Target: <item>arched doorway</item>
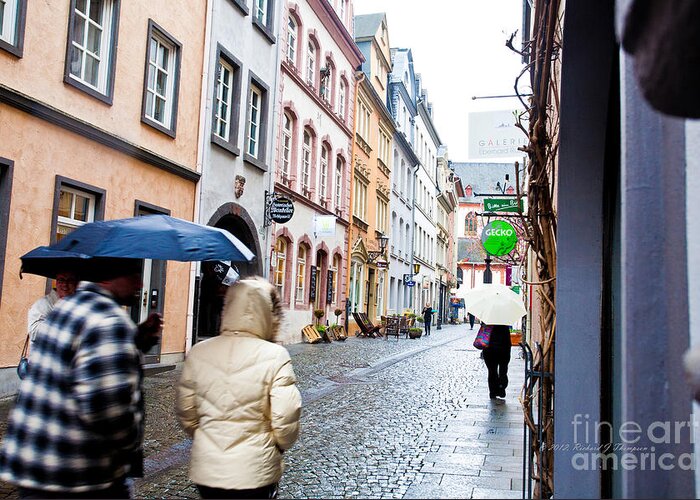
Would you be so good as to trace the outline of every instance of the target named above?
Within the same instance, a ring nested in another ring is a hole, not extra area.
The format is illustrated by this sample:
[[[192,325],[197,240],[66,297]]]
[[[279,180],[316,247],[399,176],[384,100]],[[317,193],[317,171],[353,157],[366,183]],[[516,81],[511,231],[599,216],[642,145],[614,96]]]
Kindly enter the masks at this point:
[[[220,317],[227,286],[221,283],[221,271],[217,266],[218,262],[202,262],[198,279],[195,328],[194,343],[218,335],[220,324]],[[241,278],[257,275],[262,275],[262,267],[264,259],[261,257],[258,233],[254,223],[244,208],[234,203],[229,203],[219,208],[209,221],[209,225],[228,231],[246,245],[255,254],[256,259],[249,263],[233,263]]]

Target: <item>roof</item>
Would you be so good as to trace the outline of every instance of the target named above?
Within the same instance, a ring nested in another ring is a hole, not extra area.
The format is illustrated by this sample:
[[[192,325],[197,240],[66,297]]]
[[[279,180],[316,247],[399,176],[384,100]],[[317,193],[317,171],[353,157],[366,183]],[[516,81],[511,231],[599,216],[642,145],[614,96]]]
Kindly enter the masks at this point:
[[[507,186],[514,186],[515,178],[515,168],[513,163],[456,162],[451,162],[451,166],[456,174],[460,179],[466,195],[467,186],[471,186],[474,195],[470,196],[460,197],[460,202],[481,202],[482,196],[477,196],[477,194],[491,194],[499,192],[496,185],[498,182],[501,186],[505,180],[505,175],[509,174],[509,180]]]
[[[355,40],[370,37],[374,37],[379,29],[382,22],[386,16],[384,12],[370,14],[360,15],[354,16],[354,36]]]

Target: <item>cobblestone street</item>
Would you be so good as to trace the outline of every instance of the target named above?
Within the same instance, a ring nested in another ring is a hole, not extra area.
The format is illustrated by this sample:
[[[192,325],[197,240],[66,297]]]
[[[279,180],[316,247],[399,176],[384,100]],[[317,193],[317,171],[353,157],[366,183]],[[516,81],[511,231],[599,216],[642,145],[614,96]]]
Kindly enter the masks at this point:
[[[522,490],[522,413],[518,399],[523,377],[523,363],[514,347],[509,373],[510,383],[506,400],[491,401],[488,396],[485,367],[471,344],[475,332],[462,325],[445,327],[430,336],[415,340],[356,339],[319,345],[300,344],[289,346],[304,402],[300,440],[285,454],[286,470],[280,485],[280,498],[520,498]],[[198,498],[197,491],[187,478],[188,442],[174,418],[174,386],[179,373],[177,369],[146,378],[147,417],[146,450],[146,477],[136,482],[136,495],[140,498]],[[7,400],[2,403],[2,432],[11,402]],[[1,494],[8,498],[17,496],[12,488],[2,484]]]

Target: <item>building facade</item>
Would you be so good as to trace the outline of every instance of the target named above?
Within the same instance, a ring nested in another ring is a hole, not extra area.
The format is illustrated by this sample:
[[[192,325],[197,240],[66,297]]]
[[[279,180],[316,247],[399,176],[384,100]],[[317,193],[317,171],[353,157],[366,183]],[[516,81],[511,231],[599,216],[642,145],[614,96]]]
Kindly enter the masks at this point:
[[[278,46],[280,62],[280,76],[277,88],[275,127],[276,139],[274,155],[275,167],[273,193],[293,201],[295,214],[288,223],[271,225],[269,274],[289,310],[285,342],[298,342],[302,340],[301,328],[315,322],[314,310],[322,310],[321,322],[333,323],[344,318],[347,284],[345,280],[348,261],[348,228],[350,220],[350,197],[354,108],[356,88],[355,69],[359,67],[363,59],[351,36],[352,2],[341,0],[332,3],[326,0],[310,0],[297,2],[287,2],[280,17],[282,25]]]
[[[15,370],[26,334],[26,315],[31,304],[50,289],[50,280],[27,274],[19,281],[20,256],[38,245],[49,245],[85,222],[154,213],[162,213],[193,220],[196,184],[200,176],[197,166],[197,145],[206,6],[160,0],[142,3],[101,0],[90,2],[33,2],[18,0],[0,3],[0,183],[0,323],[2,340],[0,350],[0,392],[7,395],[17,387]],[[142,302],[132,308],[132,317],[138,321],[154,310],[164,314],[163,342],[146,357],[149,362],[182,360],[187,338],[190,281],[189,264],[146,260]],[[176,14],[186,8],[188,17]]]
[[[455,176],[448,159],[447,148],[443,145],[438,148],[437,167],[437,186],[438,190],[436,207],[437,211],[437,235],[435,253],[435,257],[437,276],[437,288],[438,292],[435,307],[437,311],[437,327],[448,321],[450,293],[457,286],[456,273],[457,268],[455,258],[454,216],[458,206],[458,200],[455,188]]]
[[[353,152],[352,186],[351,201],[352,217],[349,230],[348,293],[348,312],[364,312],[375,324],[386,311],[388,259],[381,246],[388,243],[392,140],[394,132],[394,124],[387,108],[388,76],[391,70],[391,60],[387,25],[385,14],[371,14],[355,17],[355,41],[365,57],[358,81],[355,109],[356,113]],[[353,317],[348,318],[348,331],[353,334],[357,329]]]
[[[276,131],[274,110],[279,66],[277,58],[280,44],[278,29],[284,3],[280,0],[248,1],[210,0],[207,26],[208,50],[203,73],[206,78],[200,124],[202,178],[199,187],[198,222],[228,230],[256,254],[256,261],[247,265],[236,265],[241,275],[265,275],[270,243],[265,224],[265,204],[260,195],[270,189],[270,176],[275,164],[273,145]],[[213,270],[215,263],[202,263],[199,275],[196,340],[218,334],[219,318],[224,290]]]
[[[414,205],[413,194],[415,174],[420,161],[412,148],[415,118],[417,111],[415,104],[415,76],[413,72],[413,62],[411,50],[392,48],[391,53],[393,67],[390,79],[389,90],[390,94],[389,105],[396,128],[393,139],[392,188],[390,205],[391,213],[390,266],[388,312],[400,314],[405,311],[414,309],[412,289],[414,285],[413,256]]]

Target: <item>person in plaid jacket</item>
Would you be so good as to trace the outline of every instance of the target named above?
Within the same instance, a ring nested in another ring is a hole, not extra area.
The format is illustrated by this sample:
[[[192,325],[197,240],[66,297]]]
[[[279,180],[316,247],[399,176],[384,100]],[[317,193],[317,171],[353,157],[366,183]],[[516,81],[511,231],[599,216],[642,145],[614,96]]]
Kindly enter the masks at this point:
[[[140,260],[95,258],[88,264],[92,269],[84,275],[91,276],[94,282],[81,282],[75,294],[62,300],[48,316],[43,333],[37,340],[28,375],[22,382],[0,450],[0,479],[18,485],[20,497],[27,498],[129,498],[129,490],[126,479],[139,465],[144,419],[142,395],[142,353],[157,342],[161,326],[160,315],[154,314],[138,328],[122,306],[131,304],[142,285]]]

